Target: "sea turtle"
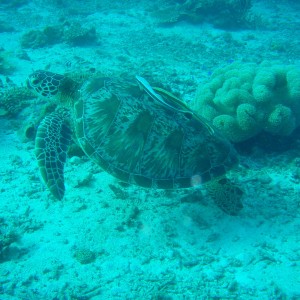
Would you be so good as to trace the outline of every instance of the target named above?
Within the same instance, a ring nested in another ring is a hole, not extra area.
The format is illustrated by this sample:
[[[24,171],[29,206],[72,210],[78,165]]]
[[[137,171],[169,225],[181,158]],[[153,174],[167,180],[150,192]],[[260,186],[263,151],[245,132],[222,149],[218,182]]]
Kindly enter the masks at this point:
[[[242,191],[224,176],[227,170],[231,169],[237,162],[237,154],[228,140],[208,122],[191,110],[186,104],[170,93],[160,88],[152,88],[144,78],[138,76],[133,80],[100,76],[94,76],[83,83],[66,76],[39,69],[27,78],[27,86],[38,95],[44,98],[54,100],[58,105],[56,111],[46,116],[39,126],[37,132],[35,146],[35,151],[41,175],[50,192],[58,199],[62,199],[65,193],[64,180],[64,165],[66,161],[68,147],[73,133],[77,142],[88,157],[103,169],[123,182],[147,188],[168,189],[188,188],[197,184],[208,183],[207,188],[218,206],[228,214],[235,215],[242,209],[241,199]]]

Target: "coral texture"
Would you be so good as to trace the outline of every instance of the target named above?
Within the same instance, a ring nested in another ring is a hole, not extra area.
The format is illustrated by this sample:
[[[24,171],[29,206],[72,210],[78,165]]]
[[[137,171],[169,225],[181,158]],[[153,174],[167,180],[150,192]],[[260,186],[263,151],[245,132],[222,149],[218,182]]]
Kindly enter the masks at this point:
[[[286,136],[291,134],[294,129],[300,125],[300,70],[293,66],[273,65],[269,62],[263,62],[261,65],[251,64],[234,63],[224,68],[219,69],[213,74],[210,82],[199,87],[195,100],[191,104],[192,108],[204,117],[209,120],[227,136],[232,142],[240,142],[248,139],[256,135],[262,131],[268,132],[274,135]]]

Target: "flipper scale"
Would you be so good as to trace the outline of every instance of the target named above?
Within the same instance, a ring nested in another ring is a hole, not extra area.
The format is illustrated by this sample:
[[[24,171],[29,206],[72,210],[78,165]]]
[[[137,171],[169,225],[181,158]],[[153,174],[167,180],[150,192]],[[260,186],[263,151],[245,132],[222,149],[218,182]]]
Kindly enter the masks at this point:
[[[71,139],[71,131],[68,125],[69,125],[63,113],[59,112],[54,112],[47,116],[46,116],[39,126],[37,132],[35,147],[35,155],[36,155],[41,175],[46,185],[54,196],[56,198],[60,200],[64,197],[65,190],[64,181],[64,167],[67,156],[67,152]]]

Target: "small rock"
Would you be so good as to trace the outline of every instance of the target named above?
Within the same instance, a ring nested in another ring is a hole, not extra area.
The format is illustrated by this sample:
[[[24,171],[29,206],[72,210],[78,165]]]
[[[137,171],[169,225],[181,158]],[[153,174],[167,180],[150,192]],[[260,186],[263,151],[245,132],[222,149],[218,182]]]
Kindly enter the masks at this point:
[[[83,174],[83,172],[80,174],[81,178],[77,179],[77,182],[74,187],[78,187],[87,186],[89,185],[93,177],[93,174],[89,172],[84,172]]]
[[[74,258],[79,262],[82,264],[88,264],[96,260],[96,254],[92,251],[88,249],[84,249],[84,248],[82,249],[77,249],[74,254]]]
[[[69,163],[73,165],[80,165],[78,164],[82,163],[82,159],[81,158],[77,156],[74,156],[69,159]]]
[[[208,242],[212,242],[216,241],[220,238],[220,234],[218,233],[212,233],[207,237],[206,241]]]
[[[183,266],[189,268],[196,266],[200,263],[199,262],[198,260],[190,260],[183,262]]]
[[[260,183],[264,184],[268,184],[272,182],[272,178],[267,174],[262,174],[264,175],[259,176],[258,179]]]

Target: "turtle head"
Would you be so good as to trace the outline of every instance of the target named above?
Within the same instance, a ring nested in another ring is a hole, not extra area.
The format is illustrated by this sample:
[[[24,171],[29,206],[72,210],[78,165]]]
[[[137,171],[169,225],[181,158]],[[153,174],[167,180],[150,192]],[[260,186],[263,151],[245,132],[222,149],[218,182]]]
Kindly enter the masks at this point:
[[[59,93],[61,85],[65,78],[63,75],[61,75],[46,71],[42,70],[38,70],[33,73],[28,77],[26,82],[29,89],[34,91],[38,96],[45,98],[50,99],[54,97]]]
[[[65,76],[47,71],[42,70],[38,70],[28,76],[26,83],[28,88],[34,91],[37,96],[50,100],[54,99],[58,100],[62,102],[66,101],[68,99],[72,99],[75,93],[78,89],[79,84]]]

